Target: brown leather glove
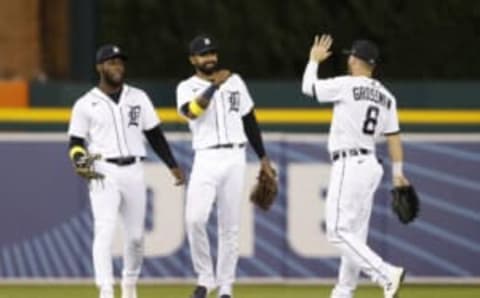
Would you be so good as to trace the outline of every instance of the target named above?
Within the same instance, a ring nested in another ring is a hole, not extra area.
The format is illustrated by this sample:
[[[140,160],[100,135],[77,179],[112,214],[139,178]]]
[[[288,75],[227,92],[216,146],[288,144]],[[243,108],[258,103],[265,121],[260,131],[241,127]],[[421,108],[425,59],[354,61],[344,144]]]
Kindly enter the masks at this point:
[[[269,174],[266,170],[262,167],[257,178],[257,182],[255,186],[254,186],[250,195],[250,201],[264,211],[268,211],[274,202],[276,197],[278,193],[278,184],[275,173],[274,171],[274,175]]]

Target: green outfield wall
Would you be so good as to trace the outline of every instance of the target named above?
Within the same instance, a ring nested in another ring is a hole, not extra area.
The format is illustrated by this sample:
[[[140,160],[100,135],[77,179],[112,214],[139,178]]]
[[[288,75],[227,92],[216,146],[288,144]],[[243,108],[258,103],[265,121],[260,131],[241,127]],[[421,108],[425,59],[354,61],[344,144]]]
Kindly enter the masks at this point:
[[[445,131],[449,132],[462,131],[480,131],[480,81],[397,81],[384,83],[397,97],[403,130],[420,132]],[[326,131],[331,117],[329,105],[320,105],[313,100],[302,95],[300,91],[300,81],[289,80],[259,81],[246,79],[247,83],[258,108],[258,117],[263,128],[275,131]],[[43,83],[30,83],[30,106],[27,110],[0,109],[0,130],[32,130],[36,131],[65,129],[69,116],[69,110],[76,99],[91,88],[92,84],[55,81]],[[186,130],[185,124],[177,115],[175,109],[175,81],[155,81],[139,80],[130,83],[144,89],[149,93],[165,125],[167,130]]]

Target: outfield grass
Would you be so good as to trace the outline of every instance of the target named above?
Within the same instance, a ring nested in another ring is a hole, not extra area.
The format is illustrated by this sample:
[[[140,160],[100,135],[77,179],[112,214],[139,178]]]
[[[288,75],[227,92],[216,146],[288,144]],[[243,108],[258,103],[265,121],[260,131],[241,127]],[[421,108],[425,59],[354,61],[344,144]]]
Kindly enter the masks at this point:
[[[92,286],[46,285],[0,285],[0,298],[98,298],[96,289]],[[240,285],[235,288],[235,298],[329,298],[330,287],[326,286],[278,286]],[[428,286],[412,285],[408,285],[402,288],[400,298],[480,298],[480,286],[450,286],[434,285]],[[139,288],[139,298],[188,298],[193,287],[186,286],[158,285],[160,286],[144,285]],[[357,293],[356,298],[379,298],[383,297],[379,288],[362,286]],[[118,290],[115,297],[120,297]],[[212,294],[211,298],[217,297]]]

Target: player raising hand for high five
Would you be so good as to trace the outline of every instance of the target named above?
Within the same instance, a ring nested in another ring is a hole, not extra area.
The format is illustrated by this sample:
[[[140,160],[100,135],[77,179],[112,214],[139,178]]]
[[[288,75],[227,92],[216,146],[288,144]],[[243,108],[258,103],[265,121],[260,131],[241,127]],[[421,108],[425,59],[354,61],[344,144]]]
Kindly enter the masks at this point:
[[[337,284],[332,293],[331,298],[352,298],[356,288],[360,270],[384,288],[384,298],[395,298],[405,274],[404,268],[394,266],[385,261],[368,246],[366,242],[374,194],[381,180],[383,169],[375,156],[375,141],[384,134],[388,141],[390,156],[393,163],[394,186],[408,183],[403,174],[402,167],[403,154],[400,139],[395,97],[377,80],[373,79],[372,75],[378,61],[379,53],[377,46],[369,40],[358,40],[354,42],[352,48],[347,51],[349,75],[325,79],[317,79],[318,66],[331,55],[332,37],[326,34],[320,37],[316,36],[310,51],[310,57],[303,76],[302,89],[304,94],[312,97],[321,103],[329,102],[333,104],[333,116],[329,134],[328,147],[332,162],[331,176],[329,184],[326,206],[327,239],[340,250],[342,257]]]

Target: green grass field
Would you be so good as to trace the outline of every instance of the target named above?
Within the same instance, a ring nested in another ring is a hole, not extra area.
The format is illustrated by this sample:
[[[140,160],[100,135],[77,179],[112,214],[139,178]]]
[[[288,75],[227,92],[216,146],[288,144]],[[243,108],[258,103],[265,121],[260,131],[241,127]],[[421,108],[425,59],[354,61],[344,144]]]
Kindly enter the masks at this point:
[[[48,285],[0,285],[0,298],[98,298],[96,289],[92,286]],[[329,298],[330,286],[295,286],[261,285],[240,285],[235,288],[235,298]],[[452,286],[432,285],[428,286],[422,285],[407,285],[402,288],[400,298],[480,298],[480,285]],[[144,285],[139,288],[139,298],[188,298],[193,287],[188,286],[158,285],[160,286]],[[383,297],[382,293],[379,288],[363,286],[357,292],[356,298],[379,298]],[[116,297],[120,297],[120,293],[117,290]],[[212,294],[211,298],[217,297]]]

